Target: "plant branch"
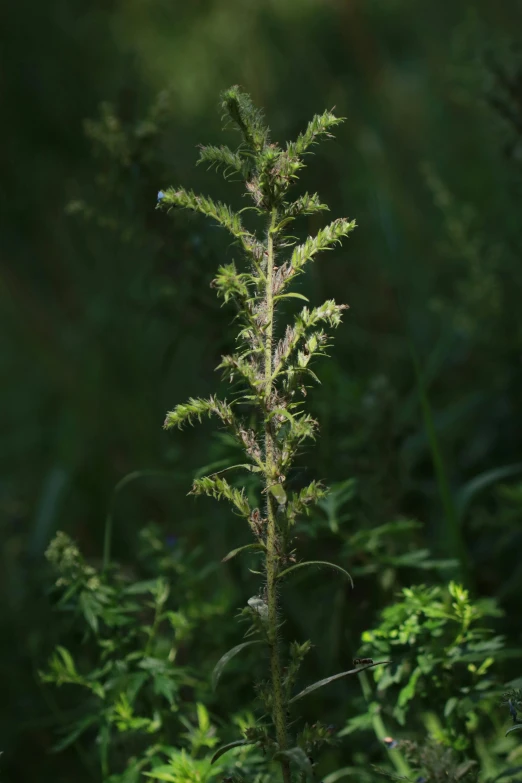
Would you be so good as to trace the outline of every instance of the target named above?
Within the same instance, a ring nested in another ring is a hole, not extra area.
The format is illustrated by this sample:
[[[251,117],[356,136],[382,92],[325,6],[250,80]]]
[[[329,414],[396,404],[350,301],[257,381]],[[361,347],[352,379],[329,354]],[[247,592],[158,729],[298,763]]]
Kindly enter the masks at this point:
[[[265,405],[266,409],[265,432],[265,482],[267,501],[267,523],[266,560],[268,623],[268,634],[273,695],[273,717],[280,752],[287,750],[288,743],[282,679],[277,632],[277,597],[276,586],[279,564],[276,518],[274,500],[269,488],[277,479],[275,472],[274,447],[271,420],[269,416],[270,402],[272,390],[272,354],[274,311],[272,283],[274,260],[274,231],[277,220],[277,210],[273,209],[268,234],[268,255],[266,293],[267,326],[265,336]],[[290,783],[290,767],[287,759],[281,758],[281,764],[284,782]]]

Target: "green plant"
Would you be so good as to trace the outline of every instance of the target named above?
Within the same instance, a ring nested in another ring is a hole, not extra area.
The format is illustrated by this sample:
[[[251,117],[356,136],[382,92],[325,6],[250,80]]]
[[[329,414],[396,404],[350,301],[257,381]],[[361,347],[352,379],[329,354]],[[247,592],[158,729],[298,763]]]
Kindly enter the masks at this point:
[[[194,596],[195,580],[208,578],[208,571],[202,570],[180,541],[163,542],[156,527],[150,526],[141,531],[142,569],[161,572],[159,577],[141,579],[112,562],[100,570],[86,562],[76,545],[65,533],[59,532],[48,547],[47,558],[58,576],[55,589],[59,593],[58,606],[68,620],[63,630],[64,643],[57,646],[42,677],[43,682],[76,687],[83,691],[81,702],[74,701],[72,691],[59,718],[63,735],[53,750],[60,751],[74,745],[88,770],[97,777],[92,760],[96,755],[103,782],[133,783],[151,770],[160,771],[168,760],[171,777],[162,779],[205,781],[224,769],[221,765],[211,771],[209,752],[219,740],[204,702],[209,690],[198,671],[203,667],[195,641],[203,650],[209,645],[204,628],[222,614],[226,605],[226,596],[216,593],[213,603],[204,602],[201,595]],[[86,751],[91,746],[97,750],[95,754]]]
[[[237,352],[223,357],[219,366],[231,383],[237,380],[233,400],[191,398],[167,414],[164,426],[169,430],[214,414],[231,432],[246,454],[246,462],[232,467],[248,471],[256,480],[255,492],[250,484],[248,491],[223,477],[223,470],[195,479],[190,494],[225,498],[249,525],[255,540],[226,554],[224,561],[246,552],[260,556],[262,561],[254,573],[264,577],[264,583],[239,616],[250,623],[245,637],[257,637],[234,647],[221,658],[214,671],[214,686],[231,658],[254,643],[265,652],[269,678],[260,677],[254,688],[263,711],[255,726],[245,731],[243,737],[217,750],[214,759],[236,746],[255,744],[280,765],[284,782],[313,775],[312,750],[332,741],[329,730],[319,722],[295,730],[298,715],[290,722],[294,702],[316,689],[360,670],[356,668],[314,683],[297,694],[293,693],[301,663],[311,648],[311,641],[283,643],[280,601],[281,587],[292,572],[305,566],[330,567],[351,581],[350,575],[339,565],[323,562],[297,562],[293,539],[295,522],[326,496],[327,490],[318,480],[300,488],[290,478],[291,468],[304,440],[314,438],[319,423],[302,410],[308,379],[318,380],[309,365],[312,359],[325,354],[329,339],[323,327],[337,327],[347,306],[331,300],[316,308],[303,307],[284,331],[275,318],[284,302],[307,298],[288,288],[321,251],[330,249],[354,230],[356,221],[338,218],[302,243],[288,232],[296,218],[327,210],[317,194],[306,193],[292,201],[287,194],[304,165],[303,157],[319,139],[331,136],[330,130],[341,121],[329,111],[314,117],[302,134],[283,148],[270,141],[269,130],[248,96],[235,87],[222,94],[222,110],[242,137],[237,151],[226,147],[202,146],[199,161],[240,177],[254,205],[236,212],[226,205],[182,188],[171,187],[158,193],[158,207],[170,210],[180,207],[208,216],[231,234],[247,267],[240,271],[234,261],[221,265],[212,284],[224,301],[235,303],[240,327]],[[262,235],[246,227],[243,216],[247,211],[266,220]],[[239,416],[240,405],[249,409],[250,419]],[[259,505],[249,502],[253,495]]]
[[[471,601],[468,592],[453,582],[446,588],[421,585],[403,589],[399,599],[383,611],[380,624],[374,629],[362,634],[361,654],[377,654],[392,658],[394,663],[385,670],[376,670],[377,696],[391,698],[392,705],[383,708],[402,726],[417,725],[423,721],[431,730],[434,738],[457,751],[465,751],[471,744],[471,740],[479,725],[492,710],[496,684],[490,669],[499,655],[505,654],[504,639],[482,625],[482,618],[501,615],[493,600]],[[444,727],[439,724],[440,716],[444,716]]]

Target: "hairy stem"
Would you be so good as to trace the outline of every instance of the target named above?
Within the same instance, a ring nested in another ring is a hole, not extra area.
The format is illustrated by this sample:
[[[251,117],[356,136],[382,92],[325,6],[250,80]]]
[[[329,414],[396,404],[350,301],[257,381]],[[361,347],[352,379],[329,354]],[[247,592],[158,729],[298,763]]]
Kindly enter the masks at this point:
[[[279,563],[279,557],[277,549],[277,538],[276,515],[273,498],[269,489],[276,480],[274,458],[274,446],[270,421],[268,417],[272,387],[272,354],[274,307],[272,284],[274,260],[274,239],[273,234],[278,212],[274,208],[269,226],[267,246],[268,253],[266,283],[266,315],[267,319],[265,338],[265,440],[266,460],[265,487],[267,498],[267,544],[266,563],[268,619],[268,629],[273,700],[273,717],[279,750],[283,751],[287,749],[288,742],[277,629],[277,601],[276,582]],[[289,762],[282,759],[281,764],[284,782],[291,783]]]

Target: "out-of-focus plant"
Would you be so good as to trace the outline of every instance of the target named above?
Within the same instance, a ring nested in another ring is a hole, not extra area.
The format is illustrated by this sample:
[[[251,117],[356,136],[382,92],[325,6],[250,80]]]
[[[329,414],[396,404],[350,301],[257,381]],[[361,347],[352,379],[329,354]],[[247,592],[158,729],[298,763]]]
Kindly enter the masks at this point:
[[[467,591],[452,581],[447,588],[421,585],[403,589],[397,600],[382,612],[380,625],[362,634],[361,654],[384,655],[394,661],[390,667],[375,674],[377,689],[375,700],[383,702],[382,707],[401,727],[426,722],[425,716],[431,713],[440,724],[432,731],[434,738],[457,751],[469,749],[474,733],[492,710],[498,684],[492,675],[492,667],[499,653],[504,650],[504,639],[484,624],[484,618],[502,616],[494,600],[484,599],[472,602]]]
[[[476,760],[461,760],[458,753],[452,748],[447,746],[431,738],[421,744],[407,740],[400,741],[396,744],[406,758],[413,772],[410,778],[402,778],[416,783],[472,783],[478,780],[478,765]]]
[[[502,288],[498,270],[502,247],[491,243],[491,239],[483,236],[477,223],[477,217],[469,205],[460,205],[432,167],[424,165],[424,173],[436,205],[444,217],[445,236],[441,244],[441,253],[447,260],[447,275],[453,280],[453,290],[447,298],[433,299],[431,307],[444,318],[452,318],[456,332],[479,342],[490,342],[491,330],[482,330],[481,325],[486,321],[491,324],[501,316],[503,301]]]

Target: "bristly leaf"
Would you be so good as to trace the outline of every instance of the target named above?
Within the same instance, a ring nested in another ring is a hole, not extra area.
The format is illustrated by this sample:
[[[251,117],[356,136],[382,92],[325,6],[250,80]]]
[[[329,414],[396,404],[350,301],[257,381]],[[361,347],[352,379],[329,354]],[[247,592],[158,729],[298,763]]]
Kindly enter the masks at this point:
[[[293,251],[290,262],[292,267],[297,271],[301,271],[307,261],[312,260],[320,252],[330,249],[353,231],[357,225],[355,220],[350,221],[344,218],[339,218],[320,230],[315,237],[309,237],[304,244],[297,246]]]
[[[313,214],[322,211],[329,211],[329,207],[321,202],[317,193],[311,195],[307,193],[305,194],[286,207],[284,212],[285,218],[293,218],[299,216]]]
[[[324,488],[320,483],[314,480],[307,486],[302,489],[297,495],[293,495],[289,502],[287,514],[290,521],[294,521],[297,516],[304,513],[309,515],[311,505],[318,502],[323,499],[328,495],[328,489]]]
[[[315,115],[308,125],[305,131],[299,135],[296,141],[287,143],[287,149],[290,154],[294,156],[299,156],[306,152],[309,147],[317,142],[319,137],[331,138],[333,135],[329,133],[329,129],[343,122],[345,118],[338,118],[329,111],[325,111],[322,115]]]
[[[244,305],[249,296],[249,289],[246,281],[252,281],[252,275],[245,273],[238,273],[234,262],[228,264],[222,265],[218,268],[218,272],[215,279],[211,282],[211,287],[216,288],[219,296],[223,297],[225,303],[227,303],[231,297],[235,297],[239,303]]]
[[[173,411],[168,412],[163,425],[165,429],[170,429],[176,426],[181,430],[185,423],[193,424],[193,419],[196,418],[201,422],[201,416],[206,415],[210,416],[213,414],[217,415],[225,424],[230,425],[234,424],[234,415],[230,406],[226,401],[221,401],[212,396],[207,400],[196,398],[190,398],[187,403],[177,405]]]
[[[308,329],[322,321],[327,321],[333,329],[340,324],[342,311],[347,309],[347,305],[338,305],[332,300],[328,300],[322,306],[314,308],[310,311],[306,306],[296,318],[293,326],[287,326],[285,336],[277,344],[274,356],[274,363],[273,380],[277,377],[305,336]],[[298,360],[298,366],[305,367],[312,356],[324,352],[326,345],[326,336],[322,331],[318,331],[308,337],[304,346],[304,352],[305,356]]]
[[[207,146],[201,145],[199,158],[197,164],[205,163],[209,164],[209,167],[215,166],[218,171],[220,167],[224,167],[224,175],[226,178],[229,168],[241,173],[245,173],[245,162],[238,153],[231,150],[226,146],[217,147],[209,145]]]
[[[243,517],[250,518],[251,510],[243,489],[239,490],[229,485],[225,479],[217,477],[206,476],[202,478],[194,480],[192,489],[188,494],[195,495],[205,495],[219,499],[225,497],[235,506]]]
[[[264,124],[263,113],[253,105],[249,95],[241,92],[239,86],[236,85],[223,92],[221,96],[221,104],[225,114],[230,118],[242,135],[245,144],[253,153],[259,153],[268,142],[268,129]]]
[[[223,356],[221,362],[216,369],[222,369],[226,371],[224,375],[228,374],[231,383],[238,373],[250,386],[255,392],[259,392],[263,384],[263,377],[260,369],[253,360],[248,361],[242,356],[238,354]]]
[[[280,467],[282,470],[288,467],[302,442],[308,438],[315,440],[316,432],[318,428],[318,422],[311,417],[310,414],[302,414],[299,416],[292,417],[292,424],[287,434],[286,441],[281,453]]]
[[[339,326],[341,322],[341,312],[349,307],[343,304],[337,305],[333,299],[325,301],[321,306],[316,307],[309,311],[307,307],[303,308],[301,312],[297,317],[297,322],[304,329],[314,326],[321,321],[327,321],[333,327]]]
[[[176,189],[172,187],[162,191],[162,198],[158,203],[158,207],[181,207],[204,215],[214,220],[229,231],[242,245],[246,252],[251,253],[256,240],[242,225],[240,217],[227,205],[220,202],[216,202],[209,198],[181,188]]]

